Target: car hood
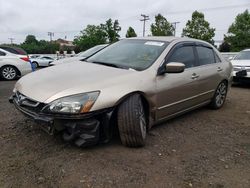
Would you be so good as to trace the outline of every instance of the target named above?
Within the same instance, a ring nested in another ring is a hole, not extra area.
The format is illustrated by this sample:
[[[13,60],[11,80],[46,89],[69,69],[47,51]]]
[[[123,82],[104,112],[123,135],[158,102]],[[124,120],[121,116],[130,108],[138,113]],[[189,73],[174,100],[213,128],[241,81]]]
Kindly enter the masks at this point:
[[[138,72],[134,70],[121,69],[102,65],[85,62],[75,62],[73,66],[70,62],[59,66],[54,66],[42,69],[35,72],[29,74],[21,78],[15,85],[14,92],[17,91],[34,100],[41,102],[48,103],[58,98],[65,96],[93,91],[101,90],[106,87],[110,87],[116,83],[116,84],[128,79],[132,74],[136,74]]]
[[[84,59],[84,57],[80,57],[76,56],[77,57],[70,57],[57,60],[50,64],[53,65],[59,65],[60,64],[73,62],[78,61],[82,59]]]
[[[232,60],[231,62],[233,66],[250,66],[250,60]]]

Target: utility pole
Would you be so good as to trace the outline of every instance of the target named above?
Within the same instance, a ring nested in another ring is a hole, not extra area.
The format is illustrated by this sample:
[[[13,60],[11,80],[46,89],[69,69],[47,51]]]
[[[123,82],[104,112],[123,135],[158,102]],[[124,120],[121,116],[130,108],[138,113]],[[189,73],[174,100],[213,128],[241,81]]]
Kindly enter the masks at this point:
[[[50,37],[50,43],[52,41],[52,37],[54,37],[54,33],[52,32],[48,32],[48,36]]]
[[[174,36],[176,36],[176,30],[177,24],[181,23],[179,22],[172,22],[171,24],[174,28]]]
[[[149,16],[145,15],[146,14],[142,14],[140,15],[144,18],[139,21],[143,21],[143,38],[145,35],[145,23],[148,19],[149,21]]]
[[[9,37],[11,38],[7,38],[10,40],[11,44],[13,44],[13,41],[16,39]]]

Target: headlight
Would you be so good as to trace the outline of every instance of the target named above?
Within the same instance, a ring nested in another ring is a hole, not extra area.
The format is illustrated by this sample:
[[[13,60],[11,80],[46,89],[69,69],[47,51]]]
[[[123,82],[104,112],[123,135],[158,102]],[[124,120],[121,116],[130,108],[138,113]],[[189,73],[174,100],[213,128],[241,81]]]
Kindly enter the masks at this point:
[[[68,113],[77,114],[82,113],[89,112],[89,111],[95,102],[100,92],[98,91],[94,92],[86,93],[81,94],[73,95],[61,98],[54,101],[47,105],[44,109],[44,111],[52,113]]]

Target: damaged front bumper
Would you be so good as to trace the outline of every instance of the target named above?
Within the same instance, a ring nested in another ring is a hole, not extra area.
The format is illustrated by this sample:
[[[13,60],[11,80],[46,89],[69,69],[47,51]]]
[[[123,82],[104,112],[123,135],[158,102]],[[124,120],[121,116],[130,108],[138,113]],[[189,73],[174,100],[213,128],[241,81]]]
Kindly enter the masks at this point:
[[[111,139],[112,135],[112,126],[111,119],[113,111],[113,108],[110,108],[78,115],[62,114],[46,114],[41,112],[41,110],[45,104],[39,103],[28,98],[22,96],[22,100],[19,99],[19,95],[15,94],[9,98],[9,102],[15,105],[15,107],[25,115],[32,119],[45,131],[52,136],[56,132],[63,132],[63,140],[68,141],[74,142],[78,146],[83,147],[93,145],[102,142],[106,143]]]

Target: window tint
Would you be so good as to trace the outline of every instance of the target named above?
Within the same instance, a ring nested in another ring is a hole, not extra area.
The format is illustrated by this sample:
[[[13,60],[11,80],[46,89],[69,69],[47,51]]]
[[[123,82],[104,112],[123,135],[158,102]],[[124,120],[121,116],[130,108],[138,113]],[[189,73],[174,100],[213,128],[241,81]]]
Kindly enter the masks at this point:
[[[4,52],[0,51],[0,56],[5,56],[6,54]]]
[[[199,60],[199,64],[202,65],[212,64],[215,63],[215,59],[213,49],[205,47],[199,46],[196,47],[197,51]]]
[[[182,46],[184,47],[177,48],[174,52],[170,57],[167,62],[177,62],[184,63],[186,67],[187,68],[194,67],[195,65],[195,58],[193,48],[192,46]]]
[[[218,55],[214,52],[215,56],[215,60],[217,64],[218,63],[222,61],[221,60]]]
[[[0,48],[1,48],[11,53],[19,55],[27,55],[27,53],[23,50],[20,48],[13,47],[1,46]]]

